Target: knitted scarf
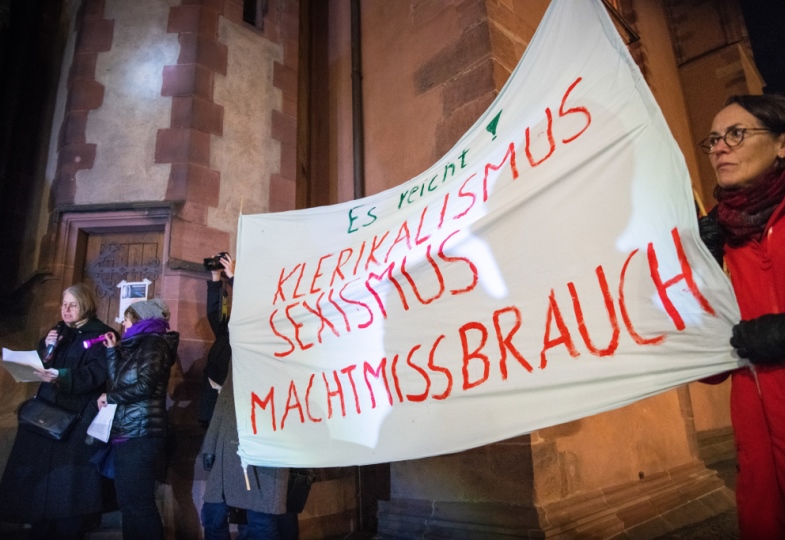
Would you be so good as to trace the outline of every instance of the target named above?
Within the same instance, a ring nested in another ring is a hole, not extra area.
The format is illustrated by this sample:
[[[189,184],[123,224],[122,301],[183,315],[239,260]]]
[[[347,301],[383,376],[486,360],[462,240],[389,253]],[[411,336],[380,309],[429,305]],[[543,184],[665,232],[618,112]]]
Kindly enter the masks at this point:
[[[165,334],[169,329],[169,324],[167,320],[160,318],[154,318],[152,319],[146,319],[135,323],[125,331],[123,338],[125,339],[144,333],[152,333]]]
[[[785,168],[774,168],[764,174],[749,187],[735,188],[722,188],[718,186],[715,190],[715,197],[718,201],[717,215],[719,223],[728,231],[728,243],[733,246],[738,246],[750,240],[760,240],[766,225],[773,212],[785,197]]]

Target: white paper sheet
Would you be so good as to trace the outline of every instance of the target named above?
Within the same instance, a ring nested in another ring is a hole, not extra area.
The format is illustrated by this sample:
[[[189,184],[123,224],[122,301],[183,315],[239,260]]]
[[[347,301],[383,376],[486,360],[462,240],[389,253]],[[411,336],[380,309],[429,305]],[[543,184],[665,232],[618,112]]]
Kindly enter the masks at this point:
[[[2,367],[12,375],[16,382],[42,382],[35,374],[36,369],[43,370],[44,367],[36,351],[15,351],[4,348],[2,350]]]
[[[98,413],[88,428],[87,433],[95,438],[104,442],[108,442],[111,430],[112,423],[116,412],[117,404],[108,404],[100,409]]]

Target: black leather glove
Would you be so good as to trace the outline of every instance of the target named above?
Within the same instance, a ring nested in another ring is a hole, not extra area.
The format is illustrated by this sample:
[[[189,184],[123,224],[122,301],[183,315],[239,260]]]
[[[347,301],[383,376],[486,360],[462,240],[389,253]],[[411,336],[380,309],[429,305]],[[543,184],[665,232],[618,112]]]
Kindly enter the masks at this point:
[[[730,343],[737,351],[740,357],[749,359],[752,364],[785,364],[785,314],[767,314],[751,320],[740,322],[733,327]]]
[[[721,266],[723,265],[724,248],[726,240],[727,233],[717,220],[708,215],[699,218],[699,231],[701,239],[714,257]]]
[[[204,453],[206,454],[203,454],[203,468],[207,471],[211,471],[213,467],[215,460],[215,454],[208,453]]]

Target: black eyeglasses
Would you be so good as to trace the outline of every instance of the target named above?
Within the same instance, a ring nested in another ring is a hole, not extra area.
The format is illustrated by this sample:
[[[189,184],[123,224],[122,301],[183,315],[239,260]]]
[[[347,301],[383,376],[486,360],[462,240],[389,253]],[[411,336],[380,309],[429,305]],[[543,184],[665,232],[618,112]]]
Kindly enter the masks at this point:
[[[724,135],[712,135],[701,141],[699,146],[705,154],[711,154],[720,140],[723,140],[727,146],[731,148],[739,145],[742,143],[747,132],[771,132],[771,130],[764,128],[753,128],[733,127],[726,131]]]

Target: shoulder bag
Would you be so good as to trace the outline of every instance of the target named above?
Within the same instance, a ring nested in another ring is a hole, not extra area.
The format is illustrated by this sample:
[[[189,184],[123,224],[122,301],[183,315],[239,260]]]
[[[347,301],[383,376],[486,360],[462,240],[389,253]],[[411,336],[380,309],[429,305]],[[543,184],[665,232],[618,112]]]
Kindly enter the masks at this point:
[[[19,426],[38,434],[57,441],[63,441],[76,424],[81,416],[81,411],[75,412],[65,409],[36,395],[22,403],[18,409],[18,420]]]

